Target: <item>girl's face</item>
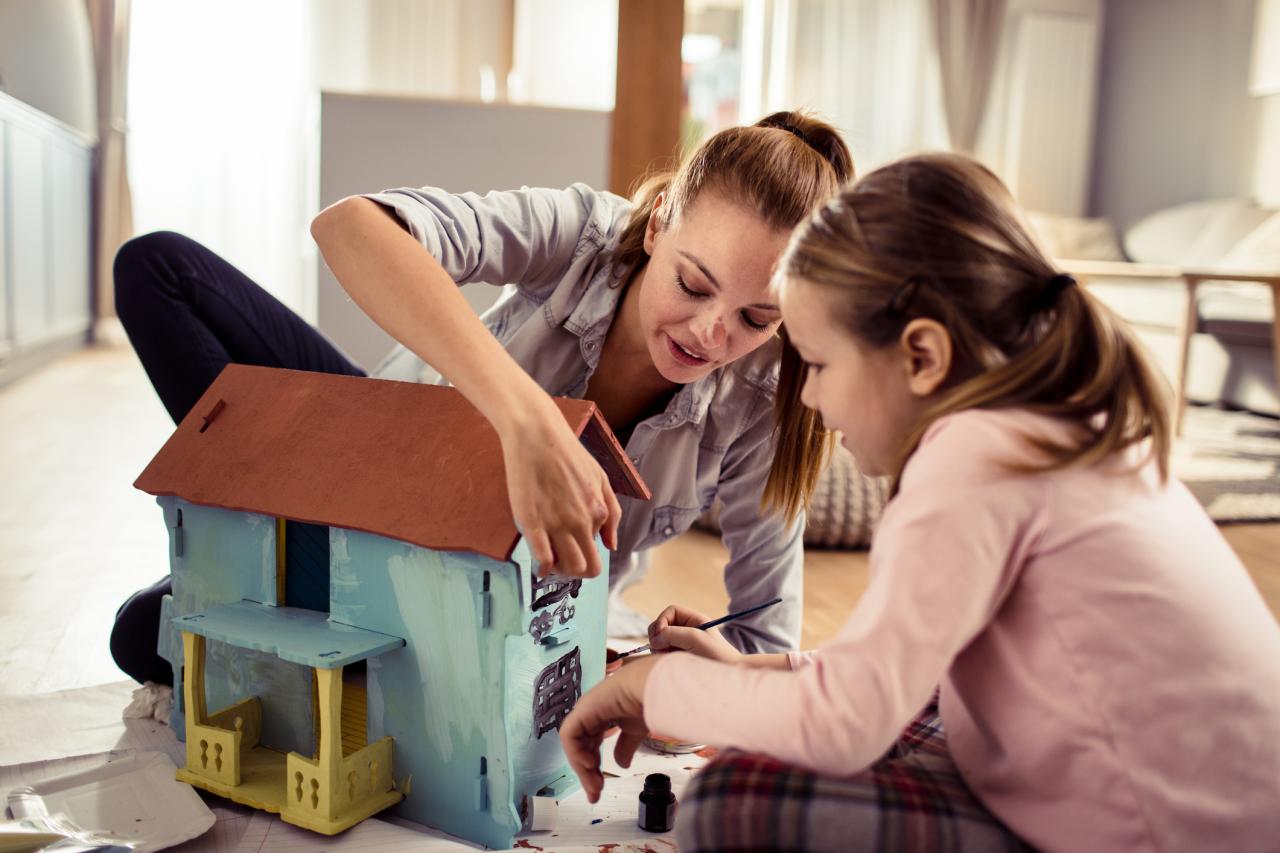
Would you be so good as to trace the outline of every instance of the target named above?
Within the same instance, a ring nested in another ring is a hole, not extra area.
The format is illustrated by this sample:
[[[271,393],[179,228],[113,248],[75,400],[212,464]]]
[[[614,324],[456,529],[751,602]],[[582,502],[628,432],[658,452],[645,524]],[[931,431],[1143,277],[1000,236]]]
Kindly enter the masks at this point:
[[[861,471],[868,476],[880,476],[891,473],[903,437],[924,408],[924,402],[914,389],[912,360],[896,343],[877,350],[860,343],[835,320],[836,313],[828,295],[809,283],[792,279],[782,288],[781,306],[790,339],[808,366],[801,402],[820,413],[825,426],[842,433],[842,443],[853,455]]]
[[[671,383],[686,384],[698,380],[715,369],[748,354],[772,338],[781,322],[781,312],[769,286],[773,269],[787,242],[788,232],[770,226],[752,212],[713,191],[705,191],[662,231],[657,230],[657,215],[651,216],[643,245],[650,256],[638,301],[640,321],[648,351],[658,372]]]

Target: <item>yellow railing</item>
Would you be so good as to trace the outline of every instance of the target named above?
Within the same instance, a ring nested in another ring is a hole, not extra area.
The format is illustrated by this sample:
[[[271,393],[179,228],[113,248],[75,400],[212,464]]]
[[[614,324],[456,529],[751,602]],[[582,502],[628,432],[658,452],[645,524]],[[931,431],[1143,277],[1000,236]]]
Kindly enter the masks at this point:
[[[361,807],[380,799],[393,790],[392,738],[384,738],[342,759],[336,773],[330,773],[325,759],[314,760],[293,752],[288,754],[286,779],[288,790],[288,799],[283,814],[285,819],[305,826],[317,822],[335,822],[353,811],[363,811]]]

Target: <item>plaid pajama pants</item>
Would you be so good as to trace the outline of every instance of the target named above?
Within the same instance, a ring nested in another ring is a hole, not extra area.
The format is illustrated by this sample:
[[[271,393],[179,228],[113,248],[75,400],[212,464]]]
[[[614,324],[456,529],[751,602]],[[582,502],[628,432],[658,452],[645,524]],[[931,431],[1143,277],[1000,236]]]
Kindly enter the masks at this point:
[[[934,853],[957,851],[1027,851],[1027,847],[978,802],[967,788],[949,754],[935,700],[908,726],[890,752],[868,769],[844,779],[827,777],[759,755],[728,751],[713,760],[691,781],[680,802],[676,830],[681,853],[747,853],[753,851],[927,851]]]

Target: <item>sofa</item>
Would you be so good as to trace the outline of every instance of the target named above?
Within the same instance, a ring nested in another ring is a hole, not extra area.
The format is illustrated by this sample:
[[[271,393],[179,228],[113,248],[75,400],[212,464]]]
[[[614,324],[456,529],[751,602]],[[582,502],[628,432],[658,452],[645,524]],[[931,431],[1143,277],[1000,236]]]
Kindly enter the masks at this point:
[[[1280,416],[1280,395],[1277,391],[1280,331],[1276,307],[1280,294],[1280,211],[1235,198],[1189,203],[1154,212],[1117,235],[1107,221],[1029,214],[1030,223],[1045,250],[1103,301],[1131,323],[1178,390],[1180,411],[1187,402],[1214,403]]]

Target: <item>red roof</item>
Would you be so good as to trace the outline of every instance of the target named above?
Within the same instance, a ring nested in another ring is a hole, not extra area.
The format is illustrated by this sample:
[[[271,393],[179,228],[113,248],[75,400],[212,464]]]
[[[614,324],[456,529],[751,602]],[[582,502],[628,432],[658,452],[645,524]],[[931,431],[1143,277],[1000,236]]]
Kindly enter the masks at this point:
[[[191,503],[364,531],[439,550],[470,551],[506,561],[519,538],[508,501],[500,442],[494,428],[455,388],[232,364],[223,370],[133,485],[151,494],[181,497]],[[647,500],[652,496],[592,401],[554,398],[569,424],[605,469],[616,493]]]

